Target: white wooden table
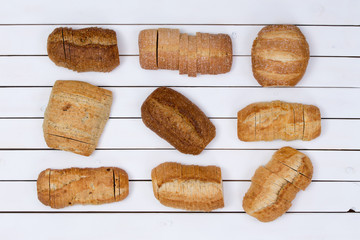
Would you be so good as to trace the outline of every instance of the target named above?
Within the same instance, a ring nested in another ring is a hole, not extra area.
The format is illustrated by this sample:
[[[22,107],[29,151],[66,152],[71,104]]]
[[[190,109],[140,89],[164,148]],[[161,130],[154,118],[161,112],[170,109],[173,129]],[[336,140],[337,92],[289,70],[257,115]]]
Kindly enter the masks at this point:
[[[76,1],[72,0],[54,1],[39,0],[29,1],[2,1],[0,11],[0,239],[250,239],[360,239],[360,50],[360,1],[352,0],[313,1],[223,0],[142,1],[138,0],[122,1]],[[43,138],[41,125],[52,85],[58,80],[82,80],[111,90],[115,95],[110,119],[101,138],[98,148],[91,157],[84,157],[67,152],[48,149]],[[140,29],[160,27],[179,28],[181,32],[194,33],[198,32],[227,33],[232,37],[234,58],[232,70],[227,74],[215,76],[201,75],[196,78],[181,77],[177,71],[149,71],[141,69],[138,62],[137,37]],[[250,184],[250,179],[257,167],[267,162],[276,149],[287,145],[300,149],[310,157],[314,166],[313,182],[305,192],[299,193],[288,213],[273,222],[264,224],[244,213],[242,199]],[[170,86],[185,95],[195,103],[211,118],[217,129],[217,136],[200,156],[190,156],[179,153],[143,125],[140,116],[140,105],[157,86]],[[37,199],[36,182],[38,173],[47,168],[94,167],[114,166],[126,169],[130,178],[130,194],[124,201],[100,206],[76,206],[55,210],[41,204]],[[250,48],[257,33],[265,24],[294,23],[299,26],[309,42],[311,57],[306,74],[295,88],[261,88],[251,73]],[[215,164],[222,168],[224,182],[225,208],[209,213],[190,213],[162,206],[153,196],[150,178],[151,169],[164,161],[177,161],[182,163],[205,165]],[[245,106],[255,101],[268,101],[276,99],[318,105],[322,114],[322,135],[311,142],[294,141],[290,142],[279,141],[246,143],[239,141],[236,135],[236,112]],[[121,65],[111,73],[77,73],[54,65],[47,57],[46,46],[47,37],[57,26],[70,26],[75,28],[97,26],[114,29],[118,37]]]

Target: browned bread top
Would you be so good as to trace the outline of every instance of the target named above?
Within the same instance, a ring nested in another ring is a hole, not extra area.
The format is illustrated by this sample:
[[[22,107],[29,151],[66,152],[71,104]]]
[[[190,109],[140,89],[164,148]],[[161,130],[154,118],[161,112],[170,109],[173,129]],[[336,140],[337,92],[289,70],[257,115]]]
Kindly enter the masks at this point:
[[[98,28],[94,27],[75,30],[71,28],[63,28],[61,27],[56,29],[49,35],[47,44],[48,56],[56,65],[64,67],[80,72],[92,71],[103,72],[109,72],[119,65],[119,54],[117,44],[117,40],[115,31],[107,29]]]
[[[88,156],[94,151],[102,132],[109,117],[112,101],[112,93],[109,91],[84,82],[76,81],[56,81],[51,94],[48,105],[45,112],[43,126],[44,135],[47,145],[52,148],[61,149],[67,151],[71,151],[78,154]]]
[[[114,167],[101,167],[99,168],[72,168],[55,170],[57,169],[46,169],[40,173],[37,182],[38,199],[45,205],[47,205],[53,208],[61,208],[76,204],[100,204],[113,202],[122,200],[127,196],[129,191],[128,176],[124,170]]]
[[[163,205],[176,208],[191,210],[210,211],[224,206],[223,194],[222,189],[221,171],[219,167],[213,166],[182,165],[178,163],[170,162],[166,162],[153,169],[151,173],[154,195]]]
[[[257,37],[254,41],[252,48],[252,68],[254,76],[261,86],[293,86],[297,84],[303,76],[307,67],[308,61],[310,56],[308,43],[299,28],[293,25],[270,25],[265,27],[259,32]]]
[[[181,152],[189,154],[200,154],[203,150],[215,136],[215,127],[202,111],[199,108],[183,95],[169,88],[163,87],[157,89],[146,99],[141,108],[142,118],[144,124],[172,145]]]

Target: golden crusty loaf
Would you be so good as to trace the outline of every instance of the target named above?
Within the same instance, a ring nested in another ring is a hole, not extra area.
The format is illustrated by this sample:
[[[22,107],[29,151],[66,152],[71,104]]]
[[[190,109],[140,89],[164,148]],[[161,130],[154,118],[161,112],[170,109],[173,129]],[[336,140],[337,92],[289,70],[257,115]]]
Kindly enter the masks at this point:
[[[308,43],[299,28],[293,25],[271,25],[263,28],[258,34],[257,38],[254,40],[251,53],[252,59],[252,68],[255,79],[263,86],[295,86],[301,79],[305,73],[310,55]]]
[[[295,103],[290,103],[279,101],[274,101],[270,102],[260,102],[251,104],[244,108],[238,112],[238,136],[241,141],[271,141],[276,139],[280,139],[288,141],[295,140],[300,140],[309,141],[319,136],[321,132],[321,117],[319,108],[312,105],[306,105]]]
[[[210,211],[215,209],[224,207],[222,186],[221,169],[215,166],[182,165],[174,162],[167,162],[161,164],[152,170],[151,174],[154,194],[157,199],[164,205],[170,207],[196,211]]]
[[[296,196],[299,190],[305,190],[311,182],[313,171],[313,167],[309,158],[304,154],[290,147],[283,147],[276,152],[268,164],[264,166],[259,166],[251,180],[251,185],[244,197],[243,202],[243,208],[248,214],[263,222],[267,222],[272,221],[285,213],[291,206],[291,202]]]
[[[110,114],[110,110],[112,103],[112,93],[109,91],[84,82],[76,81],[56,81],[51,93],[48,105],[45,112],[43,126],[44,137],[48,147],[73,152],[81,155],[88,156],[94,151]]]
[[[119,65],[119,53],[117,45],[117,40],[115,31],[107,29],[98,28],[94,27],[75,30],[70,28],[65,28],[61,27],[56,29],[48,36],[47,49],[49,58],[57,65],[68,68],[75,71],[80,72],[94,71],[99,72],[110,72]]]
[[[178,150],[183,153],[196,155],[201,153],[204,149],[216,135],[215,127],[202,111],[188,99],[186,97],[172,89],[164,87],[161,87],[157,89],[146,99],[141,108],[142,119],[145,125],[167,141]]]
[[[43,204],[51,207],[52,208],[62,208],[76,204],[101,204],[115,202],[122,200],[127,197],[129,190],[128,175],[124,170],[114,167],[102,167],[98,168],[72,168],[56,170],[58,169],[46,169],[40,173],[37,182],[37,188],[38,198]]]
[[[160,29],[150,29],[142,30],[139,35],[139,59],[141,67],[145,69],[160,69],[179,70],[179,74],[187,74],[191,77],[196,77],[197,73],[206,74],[220,74],[229,72],[232,64],[232,44],[230,36],[225,34],[220,34],[196,33],[196,36],[191,36],[187,34],[180,34],[179,29],[158,28]]]

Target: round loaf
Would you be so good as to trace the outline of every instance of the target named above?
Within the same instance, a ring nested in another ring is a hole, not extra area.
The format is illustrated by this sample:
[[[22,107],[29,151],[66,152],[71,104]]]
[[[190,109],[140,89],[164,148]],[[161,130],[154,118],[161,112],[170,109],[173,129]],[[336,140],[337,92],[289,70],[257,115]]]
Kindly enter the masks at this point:
[[[255,79],[264,87],[271,86],[295,86],[301,79],[305,73],[308,62],[310,56],[308,43],[299,28],[293,25],[271,25],[263,28],[258,34],[257,38],[254,40],[251,53],[252,59],[252,68]]]

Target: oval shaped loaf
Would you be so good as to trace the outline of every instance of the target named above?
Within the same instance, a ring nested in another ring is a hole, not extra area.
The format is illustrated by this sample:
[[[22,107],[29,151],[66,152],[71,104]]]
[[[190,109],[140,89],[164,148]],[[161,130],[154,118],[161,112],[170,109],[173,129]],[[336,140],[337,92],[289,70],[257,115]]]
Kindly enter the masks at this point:
[[[206,74],[220,74],[230,72],[232,64],[232,42],[230,36],[226,34],[210,34],[197,32],[195,36],[180,33],[179,29],[160,28],[158,29],[148,29],[142,30],[139,34],[138,42],[139,48],[139,61],[142,68],[147,69],[158,69],[179,70],[179,74],[188,74],[189,77],[196,77],[197,73]]]
[[[37,182],[37,187],[38,199],[45,205],[58,209],[77,204],[101,204],[115,202],[122,200],[127,197],[129,190],[128,175],[124,170],[114,167],[102,167],[98,168],[73,168],[54,170],[56,169],[46,169],[40,173]]]
[[[244,197],[243,202],[243,208],[248,214],[263,222],[267,222],[272,221],[285,213],[291,206],[291,202],[296,196],[299,190],[305,190],[311,182],[313,171],[313,167],[309,158],[304,154],[290,147],[283,147],[276,152],[268,164],[264,166],[259,166],[251,180],[251,185]]]
[[[49,58],[57,65],[63,67],[79,72],[95,71],[98,72],[110,72],[120,64],[119,59],[119,53],[117,43],[116,32],[112,30],[93,27],[75,30],[71,28],[65,28],[61,27],[56,29],[48,36],[47,49]]]
[[[196,155],[201,153],[204,149],[216,135],[215,127],[201,110],[183,95],[169,88],[161,87],[157,89],[146,99],[141,108],[142,119],[145,125],[167,141],[178,150],[183,153]]]
[[[210,211],[215,209],[224,207],[222,186],[221,169],[215,166],[182,165],[174,162],[167,162],[161,164],[152,170],[151,174],[154,194],[157,199],[164,205],[170,207],[198,211]]]
[[[238,138],[243,141],[270,141],[278,139],[287,140],[285,141],[298,140],[309,141],[319,136],[321,132],[321,115],[318,107],[311,105],[306,105],[295,103],[290,103],[279,101],[274,101],[270,102],[260,102],[251,104],[244,108],[238,112]]]
[[[263,28],[258,34],[257,38],[254,40],[251,53],[252,59],[252,69],[255,79],[263,86],[295,86],[301,79],[305,73],[310,55],[308,43],[299,28],[293,25],[271,25]]]

